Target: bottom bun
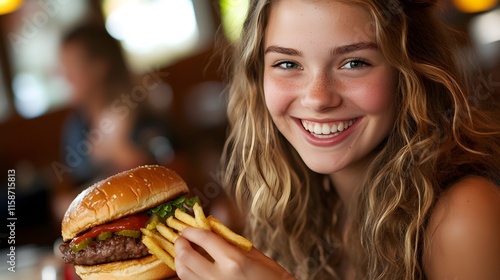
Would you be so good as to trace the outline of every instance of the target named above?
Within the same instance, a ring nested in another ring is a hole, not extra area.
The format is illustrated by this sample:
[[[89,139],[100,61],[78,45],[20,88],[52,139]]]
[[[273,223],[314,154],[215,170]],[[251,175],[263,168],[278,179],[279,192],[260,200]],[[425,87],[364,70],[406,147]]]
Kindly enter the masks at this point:
[[[177,274],[163,262],[154,256],[151,255],[143,258],[131,260],[102,264],[89,266],[75,265],[76,273],[84,280],[96,280],[100,279],[113,280],[144,280],[163,279],[174,276]]]

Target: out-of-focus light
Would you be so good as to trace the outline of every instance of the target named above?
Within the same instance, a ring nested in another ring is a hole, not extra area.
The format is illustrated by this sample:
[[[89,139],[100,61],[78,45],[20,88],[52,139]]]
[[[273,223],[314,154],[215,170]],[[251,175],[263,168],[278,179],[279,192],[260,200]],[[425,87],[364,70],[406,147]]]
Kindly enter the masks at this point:
[[[498,1],[499,0],[454,0],[452,1],[455,7],[460,11],[467,13],[474,13],[486,11],[491,9],[497,5]]]
[[[198,35],[197,23],[194,11],[192,0],[165,0],[161,1],[123,1],[118,6],[117,1],[113,2],[114,6],[109,12],[106,21],[106,27],[111,36],[123,42],[125,48],[134,53],[147,53],[159,47],[177,46],[183,44]]]
[[[13,82],[13,89],[15,98],[14,101],[15,106],[20,115],[25,118],[34,118],[39,116],[43,114],[48,110],[49,106],[49,102],[45,95],[45,91],[42,84],[40,80],[32,74],[23,73],[15,75]]]
[[[7,14],[12,12],[19,8],[24,1],[20,0],[0,0],[0,15]]]
[[[41,274],[42,278],[42,280],[57,280],[57,271],[55,267],[56,266],[49,266],[51,265],[43,267]]]
[[[249,0],[220,0],[219,4],[221,12],[221,17],[223,29],[228,39],[233,42],[239,39],[242,27],[247,15],[248,10],[249,6]]]
[[[200,25],[198,18],[204,17],[197,14],[200,3],[206,1],[182,0],[103,0],[102,9],[106,22],[106,28],[110,35],[120,41],[124,50],[124,54],[130,68],[134,72],[143,74],[150,72],[152,68],[162,67],[203,48],[207,45],[206,33],[210,26]]]
[[[500,40],[500,9],[496,9],[481,15],[479,15],[472,19],[470,25],[470,30],[471,35],[476,43],[480,45],[484,45],[492,43]]]

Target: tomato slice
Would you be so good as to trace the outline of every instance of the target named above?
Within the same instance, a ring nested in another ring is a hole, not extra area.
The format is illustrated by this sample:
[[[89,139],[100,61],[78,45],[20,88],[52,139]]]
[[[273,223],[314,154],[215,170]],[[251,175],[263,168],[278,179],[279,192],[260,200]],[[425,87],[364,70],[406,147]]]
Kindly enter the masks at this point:
[[[74,238],[71,242],[72,245],[77,244],[88,238],[93,238],[97,237],[100,233],[105,232],[109,232],[113,233],[114,232],[124,230],[140,230],[140,228],[144,228],[149,219],[149,216],[145,214],[138,214],[136,215],[129,216],[101,225],[97,226],[93,228],[81,235]]]

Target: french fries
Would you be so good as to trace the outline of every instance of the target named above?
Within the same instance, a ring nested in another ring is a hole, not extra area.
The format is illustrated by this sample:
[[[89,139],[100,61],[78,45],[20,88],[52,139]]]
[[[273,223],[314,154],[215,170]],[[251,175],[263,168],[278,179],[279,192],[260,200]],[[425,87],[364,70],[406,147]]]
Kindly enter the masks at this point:
[[[193,210],[195,215],[195,219],[198,227],[203,229],[210,230],[211,228],[209,223],[207,219],[201,206],[197,203],[193,206]]]
[[[142,241],[145,246],[149,249],[149,252],[157,257],[165,263],[174,271],[175,271],[175,266],[174,257],[172,256],[161,248],[151,237],[147,236],[143,236]]]
[[[167,264],[171,269],[175,271],[175,250],[173,244],[180,234],[183,229],[189,226],[213,231],[224,239],[229,243],[236,246],[247,253],[252,249],[253,245],[250,241],[242,236],[237,234],[227,227],[221,222],[212,216],[206,217],[202,208],[197,202],[193,207],[194,216],[191,215],[178,209],[175,210],[174,215],[166,219],[166,225],[160,222],[156,225],[155,229],[149,230],[144,228],[140,229],[143,234],[142,240],[144,244],[148,249],[150,253],[154,255]]]
[[[168,240],[163,236],[153,231],[142,228],[141,231],[144,235],[154,239],[158,244],[158,245],[166,251],[173,257],[175,257],[175,251],[173,243]]]
[[[173,230],[162,223],[158,223],[156,227],[156,230],[164,237],[171,242],[174,243],[175,241],[179,236],[180,235]]]
[[[237,234],[224,225],[224,224],[217,219],[210,215],[207,219],[209,222],[212,231],[216,233],[225,239],[229,243],[234,245],[238,247],[246,252],[248,252],[252,249],[253,245],[250,241],[242,236]]]
[[[168,226],[178,231],[179,232],[180,232],[189,225],[173,217],[169,217],[168,219],[167,217],[166,223]]]
[[[197,222],[195,218],[187,213],[177,208],[175,211],[174,216],[179,220],[192,227],[197,227]]]

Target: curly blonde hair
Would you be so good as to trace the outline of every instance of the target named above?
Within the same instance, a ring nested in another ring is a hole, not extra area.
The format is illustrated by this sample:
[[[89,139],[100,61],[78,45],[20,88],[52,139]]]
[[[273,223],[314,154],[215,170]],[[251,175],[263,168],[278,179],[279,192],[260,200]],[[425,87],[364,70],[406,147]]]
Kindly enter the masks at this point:
[[[258,248],[281,264],[299,279],[338,279],[337,270],[342,257],[348,256],[355,266],[358,279],[425,279],[421,261],[426,223],[437,198],[453,181],[470,174],[478,174],[500,183],[500,132],[498,107],[485,108],[479,107],[495,94],[484,82],[478,72],[463,69],[474,69],[471,64],[461,65],[469,61],[457,56],[457,51],[464,45],[455,32],[436,19],[434,12],[437,0],[363,0],[343,1],[363,6],[371,14],[374,29],[358,31],[360,36],[372,31],[379,49],[398,73],[397,86],[398,113],[393,129],[377,149],[376,156],[368,169],[366,179],[359,189],[355,205],[343,206],[327,175],[317,174],[308,169],[296,152],[274,125],[265,105],[263,87],[263,39],[272,0],[251,0],[241,39],[236,45],[232,57],[228,107],[230,129],[223,156],[223,183],[247,216],[246,233]],[[348,240],[342,240],[338,222],[340,211],[348,211],[350,218],[347,224]]]

